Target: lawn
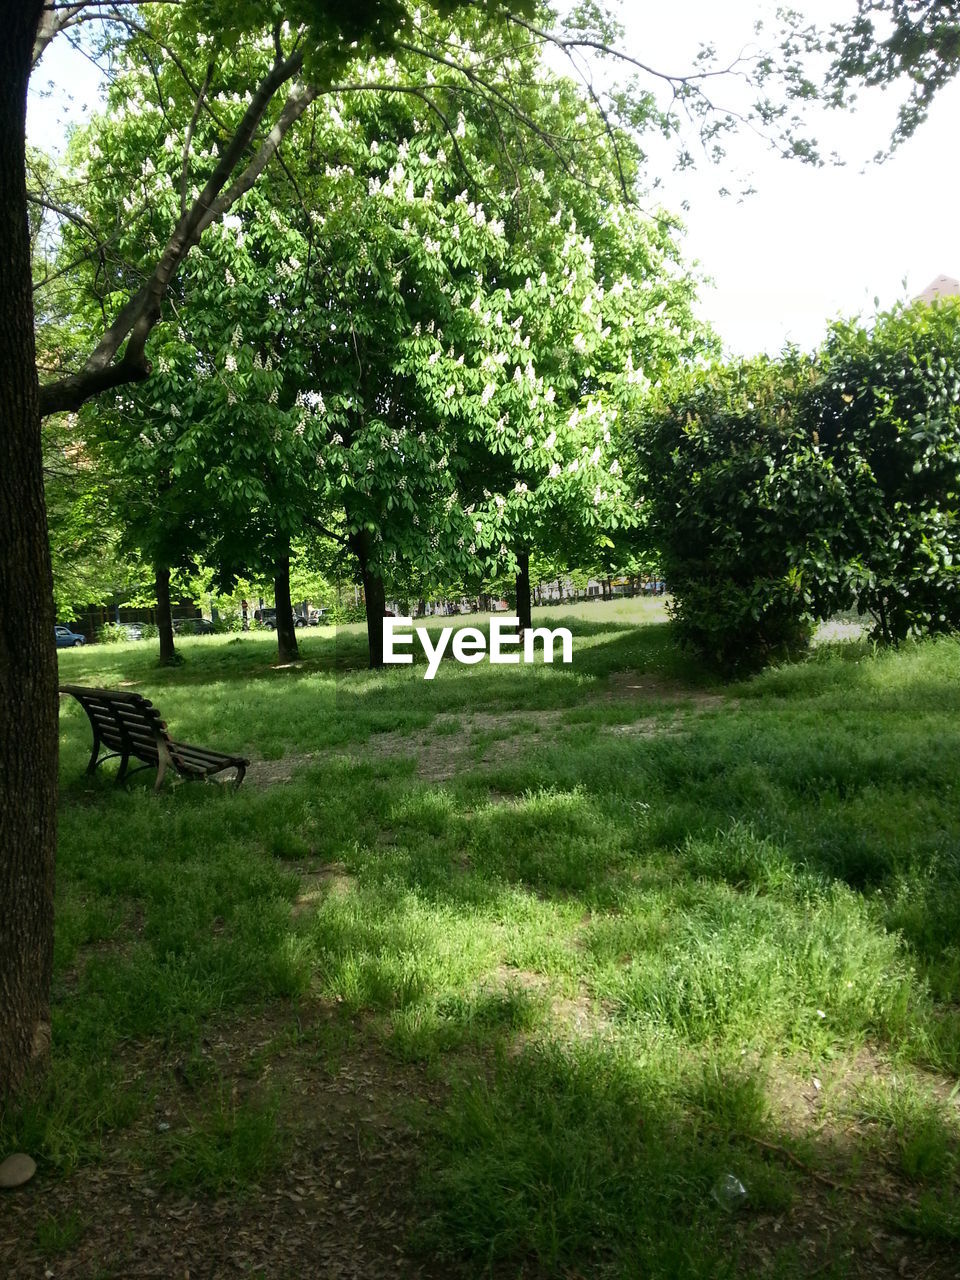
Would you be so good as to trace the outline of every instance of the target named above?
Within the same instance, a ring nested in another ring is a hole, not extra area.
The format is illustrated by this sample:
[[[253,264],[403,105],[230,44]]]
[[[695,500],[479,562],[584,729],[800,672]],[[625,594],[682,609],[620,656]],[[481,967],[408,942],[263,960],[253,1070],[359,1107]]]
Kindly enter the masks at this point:
[[[0,1269],[13,1276],[403,1276],[590,1277],[823,1276],[956,1277],[960,1272],[960,808],[960,641],[944,640],[877,655],[857,640],[822,644],[805,663],[720,687],[675,652],[659,603],[634,601],[540,611],[540,619],[575,630],[573,666],[463,667],[446,660],[431,683],[419,666],[363,671],[364,637],[356,628],[307,632],[298,667],[279,668],[271,635],[182,639],[183,666],[161,670],[146,642],[60,653],[63,680],[134,687],[156,701],[175,736],[254,758],[243,788],[175,783],[154,796],[149,772],[118,789],[105,769],[87,778],[90,726],[72,699],[63,703],[53,1068],[0,1127],[0,1150],[30,1150],[41,1167],[33,1184],[1,1201]]]

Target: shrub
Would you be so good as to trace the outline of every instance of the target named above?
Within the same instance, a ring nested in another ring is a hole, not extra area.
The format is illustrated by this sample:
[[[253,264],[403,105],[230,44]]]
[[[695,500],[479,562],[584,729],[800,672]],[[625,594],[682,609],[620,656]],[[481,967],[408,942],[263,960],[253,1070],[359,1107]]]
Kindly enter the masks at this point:
[[[815,619],[831,609],[844,592],[834,553],[845,514],[843,488],[831,464],[797,414],[799,394],[816,375],[811,361],[789,350],[779,362],[766,358],[680,373],[672,382],[652,393],[632,431],[641,483],[644,536],[659,553],[673,599],[671,610],[682,640],[727,674],[758,668],[773,657],[792,654],[806,647]]]
[[[329,623],[336,625],[344,625],[365,622],[365,610],[363,605],[335,603],[327,607],[326,617]]]
[[[215,634],[223,634],[239,632],[242,630],[242,619],[239,612],[231,610],[225,613],[219,613],[212,623]]]
[[[960,624],[960,542],[957,499],[960,494],[960,303],[951,299],[932,305],[901,306],[879,317],[870,330],[859,323],[834,324],[819,357],[820,377],[805,389],[798,412],[842,480],[848,495],[842,554],[846,559],[852,595],[860,609],[874,617],[876,637],[889,644],[911,635],[957,629]]]
[[[113,623],[104,623],[96,630],[96,639],[98,643],[109,644],[126,643],[130,638],[129,634],[123,624]]]

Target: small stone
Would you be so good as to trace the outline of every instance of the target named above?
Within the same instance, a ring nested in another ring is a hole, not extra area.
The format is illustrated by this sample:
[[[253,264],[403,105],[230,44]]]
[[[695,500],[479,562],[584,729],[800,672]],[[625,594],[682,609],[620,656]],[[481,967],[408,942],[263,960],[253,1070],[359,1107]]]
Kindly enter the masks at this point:
[[[30,1180],[36,1172],[36,1163],[28,1154],[16,1153],[6,1158],[0,1165],[0,1188],[11,1189],[21,1186]]]

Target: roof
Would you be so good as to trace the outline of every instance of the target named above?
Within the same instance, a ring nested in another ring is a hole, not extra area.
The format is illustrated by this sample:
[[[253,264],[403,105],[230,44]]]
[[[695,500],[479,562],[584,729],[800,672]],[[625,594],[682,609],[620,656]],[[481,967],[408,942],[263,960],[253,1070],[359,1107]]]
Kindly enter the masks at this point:
[[[947,297],[960,296],[960,280],[941,274],[926,287],[916,300],[930,303],[941,297]]]

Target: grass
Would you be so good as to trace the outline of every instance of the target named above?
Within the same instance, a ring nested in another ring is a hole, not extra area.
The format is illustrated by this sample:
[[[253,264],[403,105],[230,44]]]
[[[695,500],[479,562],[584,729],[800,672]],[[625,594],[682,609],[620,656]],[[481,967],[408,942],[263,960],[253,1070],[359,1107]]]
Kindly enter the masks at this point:
[[[172,1195],[255,1197],[276,1180],[310,1119],[312,1071],[342,1082],[361,1061],[380,1063],[369,1104],[413,1128],[419,1179],[413,1226],[423,1254],[465,1274],[659,1276],[856,1274],[849,1260],[868,1237],[896,1275],[903,1239],[930,1274],[948,1274],[959,1233],[960,1133],[956,1080],[960,1067],[960,808],[960,642],[945,639],[880,655],[855,642],[819,646],[808,661],[720,690],[674,650],[657,604],[638,601],[543,612],[543,621],[575,629],[573,667],[460,667],[445,660],[434,682],[423,681],[423,664],[369,674],[358,628],[307,633],[300,667],[279,670],[270,636],[182,639],[183,666],[160,670],[147,643],[61,653],[62,679],[134,687],[156,700],[175,735],[257,758],[242,789],[177,785],[154,797],[147,774],[118,790],[107,775],[84,776],[90,728],[77,705],[61,708],[61,808],[53,1059],[50,1073],[0,1125],[0,1148],[32,1150],[52,1185],[81,1166],[125,1160]],[[711,1193],[730,1171],[748,1187],[747,1208],[731,1215]],[[50,1217],[48,1249],[67,1248],[78,1217]]]

